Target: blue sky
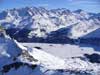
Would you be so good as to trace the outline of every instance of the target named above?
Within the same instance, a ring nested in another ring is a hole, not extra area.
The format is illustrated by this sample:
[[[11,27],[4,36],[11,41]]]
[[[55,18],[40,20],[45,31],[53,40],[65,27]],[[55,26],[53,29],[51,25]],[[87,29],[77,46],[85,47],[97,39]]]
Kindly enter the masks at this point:
[[[10,9],[15,8],[17,8],[29,6],[38,6],[36,7],[40,6],[51,9],[54,8],[52,9],[59,8],[66,8],[72,10],[82,9],[89,12],[93,12],[100,13],[100,0],[0,0],[0,10]]]

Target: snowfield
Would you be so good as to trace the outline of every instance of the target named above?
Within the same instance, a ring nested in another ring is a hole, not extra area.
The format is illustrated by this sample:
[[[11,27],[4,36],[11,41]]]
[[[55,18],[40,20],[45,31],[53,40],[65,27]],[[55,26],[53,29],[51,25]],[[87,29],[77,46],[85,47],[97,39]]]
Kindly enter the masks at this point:
[[[40,63],[47,68],[56,70],[57,69],[73,70],[78,71],[88,71],[86,70],[90,71],[93,70],[97,71],[97,67],[99,70],[100,66],[99,65],[93,64],[87,61],[84,61],[79,58],[76,58],[82,56],[86,53],[88,54],[92,54],[95,53],[100,54],[99,52],[94,51],[94,49],[92,48],[86,47],[82,47],[82,48],[78,46],[66,44],[65,45],[57,44],[52,44],[36,43],[22,43],[24,44],[20,43],[23,45],[28,47],[32,47],[30,48],[35,47],[32,49],[34,50],[30,52],[31,55],[37,59],[40,60]],[[40,47],[41,49],[42,50],[38,50],[34,48],[36,47]],[[73,59],[70,57],[74,57]]]

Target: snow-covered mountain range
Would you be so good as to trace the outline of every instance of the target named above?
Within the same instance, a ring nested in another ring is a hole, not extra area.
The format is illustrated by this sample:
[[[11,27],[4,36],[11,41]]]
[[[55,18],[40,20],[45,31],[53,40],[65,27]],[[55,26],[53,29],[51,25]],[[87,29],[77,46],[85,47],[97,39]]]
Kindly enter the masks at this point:
[[[47,36],[51,34],[51,32],[58,31],[59,29],[68,28],[68,29],[65,35],[63,36],[66,36],[70,38],[76,38],[81,37],[88,34],[88,33],[92,33],[91,32],[96,30],[96,29],[100,28],[100,13],[90,13],[80,9],[75,11],[71,11],[67,9],[63,8],[59,9],[53,9],[49,10],[42,7],[25,7],[27,8],[23,8],[7,10],[0,12],[0,23],[5,29],[9,29],[8,33],[12,35],[17,37],[19,34],[23,34],[23,33],[25,34],[20,36],[23,37],[32,38],[34,37],[35,39],[36,37],[41,38],[41,37],[44,38],[49,37]],[[14,29],[15,30],[10,30],[10,29]],[[19,40],[21,39],[20,37]]]

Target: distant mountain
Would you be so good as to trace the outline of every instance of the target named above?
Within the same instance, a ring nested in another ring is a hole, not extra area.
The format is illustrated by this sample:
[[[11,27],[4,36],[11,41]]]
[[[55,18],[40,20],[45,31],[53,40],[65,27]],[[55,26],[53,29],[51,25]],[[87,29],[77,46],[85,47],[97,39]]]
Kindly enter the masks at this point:
[[[75,38],[73,39],[80,37],[81,37],[99,28],[100,26],[100,13],[96,14],[97,13],[90,13],[80,9],[75,11],[71,11],[67,9],[64,8],[60,9],[54,9],[48,10],[42,7],[25,7],[27,8],[23,8],[7,10],[0,12],[0,24],[7,30],[8,34],[13,35],[11,36],[20,40],[24,38],[25,39],[29,39],[33,40],[34,37],[34,39],[36,38],[40,38],[45,39],[50,33],[54,31],[58,31],[60,29],[66,28],[70,26],[71,26],[70,30],[65,35],[69,38]]]

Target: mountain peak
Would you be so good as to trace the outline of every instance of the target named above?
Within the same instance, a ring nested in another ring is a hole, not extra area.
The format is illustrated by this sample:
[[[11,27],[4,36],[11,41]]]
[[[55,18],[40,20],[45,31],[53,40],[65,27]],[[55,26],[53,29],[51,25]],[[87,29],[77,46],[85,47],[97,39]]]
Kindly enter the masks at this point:
[[[77,10],[76,10],[73,12],[80,13],[84,11],[85,10],[79,9]]]

